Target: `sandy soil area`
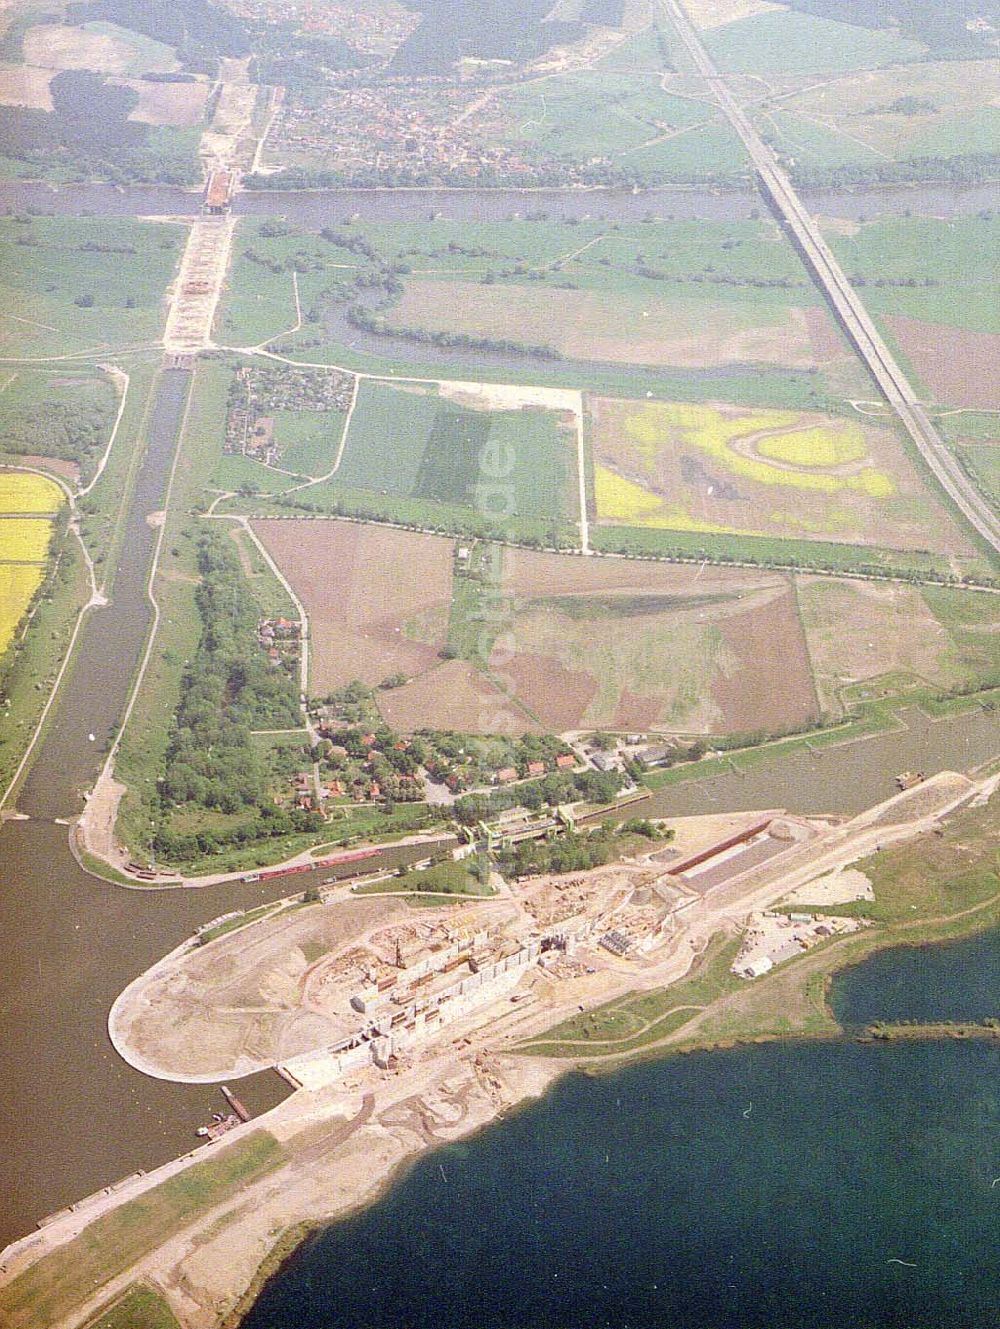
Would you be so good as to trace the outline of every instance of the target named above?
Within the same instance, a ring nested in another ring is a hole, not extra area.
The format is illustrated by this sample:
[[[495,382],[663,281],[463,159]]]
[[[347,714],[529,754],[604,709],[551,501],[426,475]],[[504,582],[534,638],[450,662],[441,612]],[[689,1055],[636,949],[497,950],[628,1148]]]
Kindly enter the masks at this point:
[[[854,868],[843,868],[826,875],[791,893],[783,903],[820,906],[874,899],[874,893],[870,879],[865,874]]]

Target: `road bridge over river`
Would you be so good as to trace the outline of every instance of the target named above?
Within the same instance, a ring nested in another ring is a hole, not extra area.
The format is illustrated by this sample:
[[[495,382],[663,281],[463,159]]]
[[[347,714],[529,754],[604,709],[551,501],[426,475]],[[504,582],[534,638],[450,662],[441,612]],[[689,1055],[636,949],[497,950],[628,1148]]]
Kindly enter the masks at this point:
[[[926,411],[824,239],[816,222],[801,202],[771,148],[763,141],[710,57],[698,33],[679,0],[660,0],[661,6],[673,24],[697,72],[703,77],[717,102],[745,146],[765,190],[793,236],[852,341],[935,478],[980,537],[1000,555],[1000,516],[975,488],[939,434]]]

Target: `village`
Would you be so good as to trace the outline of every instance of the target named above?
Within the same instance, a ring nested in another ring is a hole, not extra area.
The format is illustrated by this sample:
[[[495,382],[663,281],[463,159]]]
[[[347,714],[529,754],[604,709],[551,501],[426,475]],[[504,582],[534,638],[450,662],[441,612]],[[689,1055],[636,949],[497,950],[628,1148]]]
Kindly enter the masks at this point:
[[[256,367],[244,366],[235,373],[229,397],[224,447],[225,453],[245,456],[269,466],[280,464],[285,447],[276,418],[283,412],[346,412],[349,407],[354,384],[353,377],[334,370],[325,371],[277,367]]]

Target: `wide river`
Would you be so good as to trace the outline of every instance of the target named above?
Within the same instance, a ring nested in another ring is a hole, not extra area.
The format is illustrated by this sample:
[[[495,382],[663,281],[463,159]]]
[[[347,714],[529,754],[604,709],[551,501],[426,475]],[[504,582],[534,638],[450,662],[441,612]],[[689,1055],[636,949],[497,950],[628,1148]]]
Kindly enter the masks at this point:
[[[131,504],[110,606],[92,613],[81,637],[78,659],[17,804],[31,819],[0,824],[0,926],[7,941],[0,990],[5,1035],[0,1046],[0,1105],[7,1148],[0,1159],[0,1244],[27,1232],[45,1214],[140,1168],[148,1169],[190,1147],[194,1129],[222,1105],[215,1089],[168,1085],[145,1078],[123,1065],[109,1046],[105,1024],[108,1008],[122,987],[200,924],[226,910],[288,893],[289,885],[220,887],[194,891],[135,891],[107,885],[81,871],[69,851],[66,826],[55,819],[76,816],[123,706],[150,619],[145,589],[155,533],[145,519],[161,507],[189,384],[187,374],[172,370],[163,375]],[[907,731],[852,744],[794,767],[775,765],[701,786],[688,785],[656,795],[656,808],[666,814],[736,806],[787,806],[801,811],[852,812],[890,792],[891,775],[905,766],[972,768],[997,751],[995,721],[976,713],[933,725],[911,714]],[[12,207],[40,205],[66,212],[191,212],[198,200],[175,191],[45,190],[5,184],[0,201]],[[579,1100],[581,1139],[601,1139],[600,1083],[575,1078],[538,1112],[553,1126]],[[634,1216],[649,1207],[651,1234],[657,1231],[655,1198],[664,1159],[642,1146],[628,1169],[619,1158],[616,1172],[644,1198],[618,1225],[636,1240]],[[694,1192],[692,1225],[673,1255],[679,1270],[699,1256],[698,1224],[723,1236],[728,1220],[691,1178],[686,1183]],[[824,1058],[828,1049],[778,1049],[752,1055],[788,1067],[787,1079],[800,1079],[799,1095],[810,1094],[810,1057]],[[684,1090],[690,1062],[629,1072],[639,1085],[647,1075],[693,1105],[702,1097],[697,1079]],[[327,208],[329,215],[347,215],[375,197],[297,195],[296,216],[306,222],[308,209]],[[531,196],[462,195],[461,206],[489,208],[554,211],[554,203]],[[285,1090],[277,1077],[267,1075],[240,1082],[240,1094],[255,1112],[273,1104]],[[472,1210],[464,1235],[470,1250],[503,1250],[506,1228],[482,1227],[482,1209]],[[422,195],[377,195],[378,216],[393,217],[397,208],[444,210]],[[290,212],[288,194],[241,197],[246,210]],[[559,195],[568,206],[598,214],[609,211],[608,196]],[[905,191],[913,210],[948,211],[932,191]],[[535,1243],[535,1259],[545,1261],[536,1219],[524,1226],[519,1242]],[[679,1144],[665,1151],[682,1182],[689,1162]],[[625,1325],[623,1317],[585,1319],[572,1310],[560,1322]],[[660,210],[647,196],[621,196],[621,207]],[[541,1211],[556,1200],[543,1189],[536,1196],[542,1220],[554,1229],[556,1218]],[[694,196],[678,193],[662,211],[680,215]],[[968,192],[949,206],[975,210],[985,203]],[[447,1210],[461,1198],[451,1188],[434,1206]],[[947,1050],[946,1056],[986,1057],[984,1049]],[[743,1053],[703,1064],[736,1067]],[[726,1258],[743,1259],[736,1232]],[[862,1058],[870,1052],[850,1049],[829,1054]],[[809,1148],[788,1136],[789,1154]],[[800,1172],[808,1177],[810,1164],[800,1152]],[[549,1324],[546,1318],[499,1322]]]

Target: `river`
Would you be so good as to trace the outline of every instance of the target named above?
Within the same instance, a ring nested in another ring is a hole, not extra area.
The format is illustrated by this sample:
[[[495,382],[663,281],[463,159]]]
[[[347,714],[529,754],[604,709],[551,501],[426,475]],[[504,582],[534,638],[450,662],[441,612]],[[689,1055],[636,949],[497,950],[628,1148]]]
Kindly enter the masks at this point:
[[[1000,1137],[999,1048],[982,1043],[864,1045],[848,1042],[778,1043],[641,1064],[604,1076],[567,1075],[542,1099],[470,1140],[426,1155],[378,1204],[312,1238],[281,1268],[242,1323],[242,1329],[604,1329],[979,1329],[997,1324],[1000,1288],[996,1241],[1000,1211]]]
[[[161,507],[190,380],[184,372],[166,371],[160,381],[116,569],[111,606],[91,612],[80,638],[77,659],[17,803],[30,819],[0,824],[0,926],[7,941],[6,963],[0,971],[0,1003],[6,1031],[0,1050],[0,1100],[7,1146],[0,1161],[0,1244],[26,1233],[41,1216],[140,1168],[149,1169],[191,1146],[194,1129],[222,1105],[216,1090],[152,1082],[128,1068],[114,1054],[106,1037],[106,1014],[117,992],[199,924],[227,910],[289,893],[289,883],[221,886],[194,891],[140,892],[107,885],[81,871],[69,852],[66,826],[55,820],[78,814],[124,704],[148,627],[150,608],[145,592],[155,533],[146,518]],[[978,713],[933,725],[912,715],[913,728],[801,760],[800,767],[762,766],[749,775],[725,777],[702,788],[687,784],[656,795],[655,806],[667,813],[718,807],[785,806],[805,811],[850,811],[886,795],[891,775],[904,767],[974,766],[996,751],[995,723]],[[193,212],[197,198],[165,192],[84,188],[41,194],[62,211],[175,212],[180,197]],[[285,1090],[277,1077],[267,1074],[241,1082],[240,1093],[254,1112],[273,1104]],[[384,219],[396,207],[430,211],[427,197],[409,194],[362,196]],[[355,196],[298,195],[304,219],[308,209],[354,210]],[[27,207],[33,195],[29,186],[3,186],[0,205]],[[483,196],[482,207],[525,210],[525,196]],[[240,196],[246,209],[273,210],[291,196]],[[564,204],[599,213],[593,196],[573,195]],[[650,197],[626,197],[619,204],[650,210]],[[462,195],[461,206],[475,206],[475,195]],[[921,191],[909,191],[916,212]]]
[[[741,221],[766,211],[766,203],[753,191],[722,191],[699,188],[661,188],[637,194],[625,190],[395,189],[288,191],[242,191],[235,196],[233,212],[241,216],[281,216],[308,229],[339,224],[351,218],[382,222],[413,222],[439,218],[443,220],[493,222],[544,214],[551,220],[682,220]],[[203,198],[200,193],[164,186],[67,185],[58,188],[42,183],[0,180],[0,208],[18,212],[32,207],[57,214],[135,216],[197,214]],[[816,191],[802,194],[813,214],[854,220],[909,215],[955,218],[996,207],[996,185],[978,185],[959,189],[942,185],[915,185],[844,191]]]

